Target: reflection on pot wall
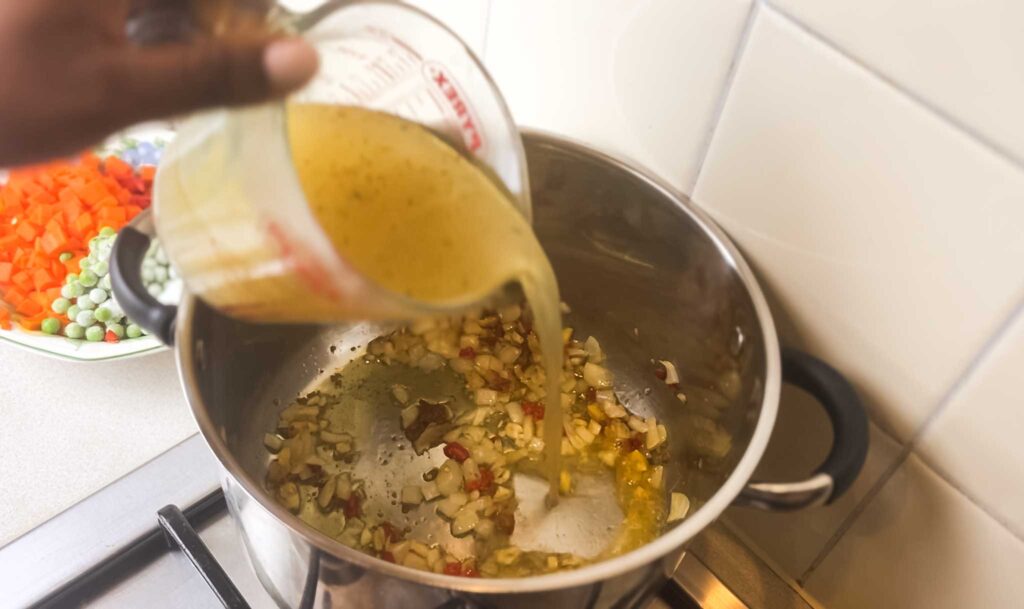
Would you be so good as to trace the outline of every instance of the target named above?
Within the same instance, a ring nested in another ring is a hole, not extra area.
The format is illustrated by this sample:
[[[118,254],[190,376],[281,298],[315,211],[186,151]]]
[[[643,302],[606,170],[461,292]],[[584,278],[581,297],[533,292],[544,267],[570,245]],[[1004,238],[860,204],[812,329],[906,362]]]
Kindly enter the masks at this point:
[[[1017,386],[1024,361],[1024,276],[1019,228],[1024,222],[1024,87],[1017,58],[1024,56],[1024,43],[1009,27],[1024,20],[1024,6],[1007,0],[953,3],[781,0],[647,0],[626,4],[609,0],[545,0],[448,2],[417,0],[468,39],[496,78],[520,123],[569,135],[641,162],[684,191],[715,216],[752,260],[770,296],[783,339],[827,358],[851,377],[867,400],[875,424],[866,470],[847,496],[833,506],[798,515],[731,513],[726,519],[809,597],[829,607],[920,607],[1012,606],[1024,593],[1018,565],[1024,564],[1024,447],[1017,440],[1024,431]],[[827,447],[825,422],[798,394],[790,393],[762,474],[814,464]]]

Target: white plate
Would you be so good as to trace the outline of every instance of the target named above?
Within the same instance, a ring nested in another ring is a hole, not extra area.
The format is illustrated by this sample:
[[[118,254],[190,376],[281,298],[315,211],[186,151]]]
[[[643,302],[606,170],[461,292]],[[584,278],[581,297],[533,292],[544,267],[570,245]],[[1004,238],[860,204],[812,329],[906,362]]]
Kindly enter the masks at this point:
[[[157,338],[147,335],[133,339],[123,339],[116,343],[92,342],[25,330],[14,324],[11,330],[0,329],[0,341],[12,344],[31,352],[64,360],[90,362],[124,359],[155,353],[167,348]],[[97,149],[98,153],[107,156],[113,154],[123,158],[132,156],[133,152],[138,153],[142,144],[157,144],[169,142],[175,134],[167,123],[154,123],[137,126],[110,139]],[[170,282],[159,299],[164,303],[175,304],[180,300],[182,282],[178,279]],[[0,175],[0,184],[6,180],[6,175]]]

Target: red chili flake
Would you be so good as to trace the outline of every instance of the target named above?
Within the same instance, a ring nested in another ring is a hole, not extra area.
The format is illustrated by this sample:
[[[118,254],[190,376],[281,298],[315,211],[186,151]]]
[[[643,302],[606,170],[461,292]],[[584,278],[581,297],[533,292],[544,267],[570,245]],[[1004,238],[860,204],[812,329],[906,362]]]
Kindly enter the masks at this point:
[[[470,455],[469,450],[457,442],[451,442],[446,444],[443,450],[444,454],[449,458],[457,462],[461,463],[467,459]]]
[[[394,555],[389,551],[381,551],[380,558],[388,562],[395,563],[396,561]]]
[[[112,330],[107,330],[104,337],[104,341],[110,343],[116,343],[120,340],[116,334]]]
[[[459,350],[459,358],[470,359],[474,359],[476,355],[475,349],[472,347],[465,347]]]
[[[660,380],[664,381],[667,377],[667,370],[663,364],[658,363],[654,371],[655,376]]]
[[[678,383],[671,383],[667,384],[667,386],[674,390],[678,390],[680,386],[680,384]]]
[[[522,404],[522,409],[525,414],[532,417],[536,420],[542,420],[545,415],[545,407],[537,402],[525,401]]]
[[[644,441],[638,435],[633,437],[619,441],[620,447],[623,453],[627,454],[636,450],[640,450],[644,445]]]
[[[587,387],[585,394],[587,399],[588,403],[592,403],[596,401],[597,397],[597,392],[596,388],[592,387]]]
[[[361,516],[361,501],[359,497],[356,493],[352,493],[347,501],[345,501],[344,508],[344,515],[348,518],[352,518]]]
[[[499,531],[507,535],[512,535],[515,528],[515,518],[514,511],[509,511],[507,510],[498,512],[494,517],[495,525]]]
[[[462,576],[462,567],[461,563],[457,562],[447,562],[444,567],[444,574],[448,575],[457,576]]]
[[[385,521],[380,525],[384,533],[385,541],[388,542],[397,541],[401,540],[402,532],[389,522]]]
[[[466,481],[465,486],[466,490],[471,492],[477,490],[481,492],[481,494],[491,494],[493,490],[494,477],[492,471],[487,467],[480,467],[480,476],[475,479]]]

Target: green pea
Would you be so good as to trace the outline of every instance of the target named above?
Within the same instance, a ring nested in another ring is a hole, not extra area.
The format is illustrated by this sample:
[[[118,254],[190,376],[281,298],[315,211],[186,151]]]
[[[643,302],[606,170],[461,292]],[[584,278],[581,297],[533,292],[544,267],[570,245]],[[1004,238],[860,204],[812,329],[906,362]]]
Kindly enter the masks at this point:
[[[67,309],[66,313],[69,319],[75,319],[80,311],[82,310],[78,305],[72,304]]]
[[[119,339],[124,338],[126,331],[124,326],[118,323],[111,323],[106,326],[107,331],[111,332]]]
[[[92,272],[97,275],[102,277],[107,275],[109,271],[109,267],[107,262],[101,260],[94,263],[91,268]]]
[[[61,330],[61,325],[59,320],[53,317],[44,319],[41,323],[41,329],[43,333],[50,334],[56,334]]]
[[[113,316],[112,311],[107,307],[100,307],[95,310],[94,315],[95,319],[100,322],[104,322],[110,321]]]
[[[69,338],[76,339],[80,339],[84,337],[85,333],[85,329],[81,326],[74,322],[70,322],[64,329],[65,336]]]
[[[98,279],[97,275],[89,270],[83,270],[79,277],[79,282],[82,286],[91,288],[96,286],[98,282],[99,277]],[[84,264],[82,269],[85,269]]]
[[[69,252],[64,252],[59,255],[59,260],[62,264],[63,263],[67,262],[73,258],[73,254]]]
[[[94,314],[91,310],[81,310],[75,318],[75,321],[80,325],[84,327],[90,327],[94,325],[96,320]]]
[[[93,262],[92,258],[87,257],[82,259],[79,263],[80,269],[84,272],[90,268]]]
[[[113,228],[108,226],[105,226],[100,229],[99,234],[102,237],[110,237],[115,236],[116,232]]]
[[[105,334],[104,329],[99,326],[94,325],[85,330],[85,335],[86,339],[91,342],[98,342],[103,340]]]
[[[77,282],[78,278],[78,274],[76,273],[68,273],[65,277],[65,284],[69,284],[75,282]]]
[[[62,314],[66,313],[71,305],[70,300],[66,298],[61,297],[54,300],[52,304],[51,303],[51,308],[55,313]]]
[[[142,329],[137,325],[132,323],[127,326],[126,330],[126,334],[128,338],[138,338],[143,334]]]
[[[78,281],[74,281],[73,283],[69,283],[61,287],[61,296],[68,299],[76,298],[82,295],[84,291],[82,287]]]

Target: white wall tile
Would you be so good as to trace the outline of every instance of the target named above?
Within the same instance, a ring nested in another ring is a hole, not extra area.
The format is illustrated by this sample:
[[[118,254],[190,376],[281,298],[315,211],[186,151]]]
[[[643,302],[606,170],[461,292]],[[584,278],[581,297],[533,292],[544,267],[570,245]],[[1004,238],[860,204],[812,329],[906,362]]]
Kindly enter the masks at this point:
[[[1024,541],[1014,536],[930,470],[913,454],[900,468],[822,563],[809,577],[806,588],[822,605],[831,609],[862,609],[866,607],[912,609],[1008,608],[1021,606],[1024,595]]]
[[[490,0],[404,0],[430,14],[453,30],[478,56],[482,57],[483,53]]]
[[[868,457],[859,477],[840,499],[828,506],[786,513],[770,512],[747,508],[731,508],[724,518],[761,549],[784,574],[795,580],[799,580],[831,538],[884,472],[890,468],[901,452],[901,446],[875,425],[871,425]],[[786,387],[783,392],[778,420],[767,450],[753,477],[759,480],[786,481],[798,480],[807,475],[823,461],[831,446],[831,430],[827,417],[819,405],[802,390]]]
[[[866,397],[877,421],[901,442],[911,437],[1024,293],[1024,243],[1019,229],[1024,223],[1024,174],[1006,161],[768,9],[759,13],[697,185],[694,198],[717,218],[740,245],[797,328],[802,344],[848,374]]]
[[[1018,0],[828,0],[769,0],[838,46],[901,85],[1010,152],[1019,160],[1024,160],[1024,37],[1024,4]]]
[[[692,187],[734,55],[751,6],[750,0],[645,0],[626,3],[619,0],[495,0],[491,10],[485,59],[520,124],[564,134],[638,161],[688,193]]]
[[[969,380],[925,431],[916,448],[924,460],[1024,539],[1024,417],[1024,313],[1016,321],[981,363]]]

